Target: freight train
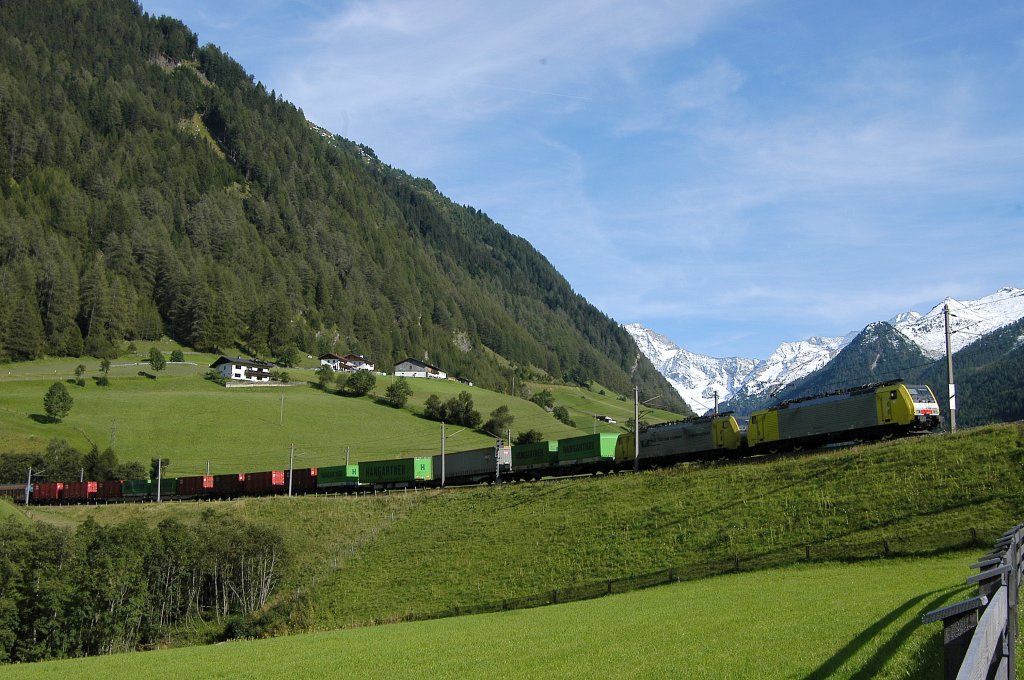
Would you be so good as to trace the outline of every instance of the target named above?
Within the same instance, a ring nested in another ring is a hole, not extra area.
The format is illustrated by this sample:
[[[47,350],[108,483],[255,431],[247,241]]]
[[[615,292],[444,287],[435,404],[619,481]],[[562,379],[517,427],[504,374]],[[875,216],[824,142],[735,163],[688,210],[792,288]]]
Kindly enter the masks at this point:
[[[33,484],[29,494],[33,504],[227,498],[249,496],[362,491],[533,480],[543,477],[606,473],[670,465],[681,462],[769,454],[847,442],[880,439],[931,431],[939,427],[939,408],[933,393],[927,385],[909,385],[899,380],[789,401],[752,413],[745,429],[731,412],[652,426],[640,431],[638,446],[633,434],[598,433],[559,440],[507,446],[500,439],[494,447],[441,455],[363,461],[356,464],[279,471],[210,475],[161,479],[158,491],[156,480],[135,480],[67,483],[49,482]],[[0,486],[0,493],[24,500],[24,484]]]

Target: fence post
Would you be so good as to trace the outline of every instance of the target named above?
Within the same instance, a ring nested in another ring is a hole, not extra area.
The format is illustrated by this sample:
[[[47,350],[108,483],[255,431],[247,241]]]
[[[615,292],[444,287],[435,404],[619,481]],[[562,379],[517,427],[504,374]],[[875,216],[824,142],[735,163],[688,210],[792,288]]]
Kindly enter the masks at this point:
[[[1016,678],[1016,643],[1018,635],[1018,598],[1021,532],[1019,528],[1014,530],[1007,555],[1010,569],[1006,576],[1007,588],[1007,623],[1005,635],[1005,648],[1008,665],[1008,677]]]

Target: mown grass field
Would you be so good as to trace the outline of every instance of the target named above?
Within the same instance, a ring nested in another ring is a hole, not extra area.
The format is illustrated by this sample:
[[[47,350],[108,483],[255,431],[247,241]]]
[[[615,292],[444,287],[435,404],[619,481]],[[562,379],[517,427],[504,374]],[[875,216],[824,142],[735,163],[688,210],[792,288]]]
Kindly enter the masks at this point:
[[[963,597],[970,553],[956,553],[938,557],[805,566],[726,576],[553,607],[226,644],[214,646],[101,657],[0,668],[0,676],[14,678],[239,678],[401,677],[406,678],[797,678],[886,678],[933,677],[942,670],[938,654],[941,625],[920,626],[920,614]]]
[[[202,378],[215,356],[186,352],[184,364],[168,364],[165,370],[155,374],[144,360],[148,345],[135,354],[114,360],[108,387],[99,387],[93,378],[100,375],[98,359],[51,359],[5,365],[0,372],[0,452],[39,451],[53,438],[63,438],[84,452],[94,443],[102,449],[112,444],[120,460],[147,463],[156,456],[172,459],[169,476],[204,474],[208,464],[212,474],[287,468],[291,445],[296,446],[296,468],[345,463],[346,448],[352,461],[439,453],[440,424],[422,418],[423,403],[430,394],[437,394],[443,402],[467,389],[485,422],[490,412],[506,404],[515,418],[512,434],[535,428],[551,440],[592,432],[595,408],[617,415],[632,408],[631,404],[579,388],[556,388],[558,403],[565,401],[580,429],[568,428],[532,402],[450,381],[410,379],[413,395],[405,408],[397,409],[378,403],[393,378],[380,376],[371,395],[355,398],[326,393],[309,384],[317,382],[311,365],[287,370],[296,385],[224,388]],[[70,414],[59,423],[45,421],[42,398],[51,383],[70,379],[79,363],[87,365],[85,387],[65,383],[74,400]],[[491,434],[449,427],[446,451],[459,451],[494,445]],[[655,422],[676,417],[663,411],[652,415]],[[177,346],[166,342],[154,344],[167,354]],[[616,426],[601,423],[602,431],[617,431]],[[140,372],[158,376],[154,379],[141,376]]]

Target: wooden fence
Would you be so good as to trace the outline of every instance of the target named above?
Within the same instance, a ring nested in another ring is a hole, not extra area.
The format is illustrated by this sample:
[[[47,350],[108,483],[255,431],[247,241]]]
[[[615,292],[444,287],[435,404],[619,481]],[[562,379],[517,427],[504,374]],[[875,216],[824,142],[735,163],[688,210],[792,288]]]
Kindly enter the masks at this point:
[[[1022,552],[1024,548],[1024,524],[1020,524],[1005,533],[996,543],[993,550],[969,568],[981,570],[966,581],[979,587],[977,596],[923,615],[923,623],[943,621],[944,677],[948,679],[1004,679],[1016,677],[1016,643],[1018,635],[1018,591],[1022,576]]]

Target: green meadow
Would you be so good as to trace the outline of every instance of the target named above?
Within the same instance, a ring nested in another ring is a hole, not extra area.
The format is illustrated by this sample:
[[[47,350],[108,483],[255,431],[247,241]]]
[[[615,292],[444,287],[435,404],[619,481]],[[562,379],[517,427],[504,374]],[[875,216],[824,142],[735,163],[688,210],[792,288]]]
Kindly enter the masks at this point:
[[[514,417],[511,434],[535,428],[551,440],[593,431],[595,413],[612,415],[619,425],[598,423],[600,431],[619,431],[632,414],[632,402],[578,387],[552,386],[557,403],[567,406],[579,429],[563,425],[542,408],[526,400],[450,381],[410,379],[413,394],[405,408],[395,409],[379,402],[393,378],[380,376],[371,395],[349,398],[315,388],[314,360],[304,359],[302,368],[287,369],[292,385],[223,387],[202,378],[215,355],[185,352],[185,363],[168,363],[165,371],[153,372],[145,361],[148,346],[133,355],[113,360],[107,387],[98,386],[99,361],[95,359],[50,359],[5,365],[0,372],[0,452],[40,451],[51,438],[62,438],[81,450],[112,446],[120,460],[146,463],[158,456],[171,459],[170,476],[188,476],[211,470],[213,474],[287,468],[292,445],[296,451],[295,467],[325,466],[364,460],[439,453],[441,446],[440,424],[421,418],[424,400],[434,393],[444,402],[466,389],[485,422],[491,411],[506,404]],[[48,422],[41,399],[52,382],[70,380],[79,363],[86,365],[85,386],[65,382],[74,402],[70,414],[60,422]],[[484,432],[447,428],[447,451],[467,450],[493,445],[494,437]],[[166,341],[155,344],[167,355],[178,346]],[[673,414],[657,411],[650,419],[660,421],[675,418]]]
[[[965,596],[970,553],[955,552],[941,557],[802,566],[725,576],[552,607],[222,644],[211,646],[42,663],[0,669],[2,678],[151,678],[155,679],[320,677],[401,678],[887,678],[932,677],[941,672],[941,625],[920,626],[921,614]]]

